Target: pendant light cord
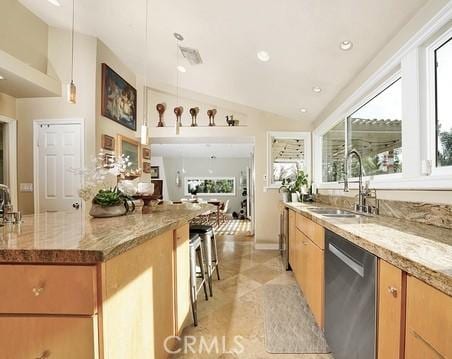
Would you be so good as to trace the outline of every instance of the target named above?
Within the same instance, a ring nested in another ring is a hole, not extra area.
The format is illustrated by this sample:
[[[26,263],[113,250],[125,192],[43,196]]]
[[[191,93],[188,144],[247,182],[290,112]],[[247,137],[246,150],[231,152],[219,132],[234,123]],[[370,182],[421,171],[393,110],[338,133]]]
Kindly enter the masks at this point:
[[[146,127],[148,124],[148,69],[148,65],[147,61],[148,55],[148,14],[149,0],[144,0],[146,1],[145,12],[146,10],[145,17],[145,46],[144,67],[145,81],[144,92],[144,117],[143,122]]]
[[[72,19],[72,24],[71,43],[72,41],[71,50],[72,54],[71,63],[71,83],[73,82],[74,76],[74,35],[75,17],[75,0],[73,0]]]

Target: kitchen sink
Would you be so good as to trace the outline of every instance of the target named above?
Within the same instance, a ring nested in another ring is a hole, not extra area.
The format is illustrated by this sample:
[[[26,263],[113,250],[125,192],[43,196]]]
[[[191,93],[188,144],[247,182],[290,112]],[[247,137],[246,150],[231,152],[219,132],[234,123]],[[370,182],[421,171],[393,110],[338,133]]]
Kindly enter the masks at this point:
[[[312,212],[326,217],[339,218],[350,218],[357,217],[360,215],[358,214],[344,210],[332,208],[327,208],[315,207],[313,208],[308,208],[308,210]]]

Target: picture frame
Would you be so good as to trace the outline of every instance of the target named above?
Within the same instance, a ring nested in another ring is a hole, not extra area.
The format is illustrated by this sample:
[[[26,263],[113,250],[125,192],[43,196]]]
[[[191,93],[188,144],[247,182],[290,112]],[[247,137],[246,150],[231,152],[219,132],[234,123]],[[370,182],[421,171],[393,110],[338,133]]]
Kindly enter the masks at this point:
[[[131,170],[135,170],[142,167],[139,166],[142,162],[141,154],[142,154],[141,144],[140,142],[122,135],[117,135],[117,149],[116,154],[119,158],[122,155],[129,157],[129,161],[133,164],[128,168]]]
[[[102,63],[101,96],[101,115],[114,121],[131,130],[136,131],[137,127],[137,118],[136,114],[137,108],[137,90],[105,63]]]
[[[143,147],[143,152],[142,156],[143,160],[150,160],[151,158],[151,149],[147,147]]]
[[[150,162],[143,162],[143,173],[147,173],[147,174],[151,173],[151,166]]]
[[[160,177],[159,174],[159,166],[151,166],[151,172],[150,170],[151,178],[154,179],[158,179]]]
[[[101,148],[105,150],[111,151],[115,151],[115,138],[106,134],[102,134],[101,139]]]

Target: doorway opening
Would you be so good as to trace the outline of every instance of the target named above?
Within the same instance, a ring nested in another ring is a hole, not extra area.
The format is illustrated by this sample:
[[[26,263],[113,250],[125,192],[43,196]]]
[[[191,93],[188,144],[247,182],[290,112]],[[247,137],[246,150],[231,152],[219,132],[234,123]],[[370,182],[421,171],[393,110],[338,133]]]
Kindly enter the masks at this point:
[[[17,210],[18,206],[17,197],[17,127],[16,120],[1,116],[0,117],[0,183],[8,186],[13,208]]]
[[[216,233],[222,235],[236,235],[250,236],[254,235],[254,190],[255,186],[254,165],[254,138],[249,137],[235,138],[215,138],[211,137],[199,138],[153,138],[151,146],[151,165],[158,168],[159,179],[163,184],[163,200],[179,203],[195,201],[199,203],[209,203],[215,206],[213,210],[197,219],[201,222],[211,224],[215,229]]]

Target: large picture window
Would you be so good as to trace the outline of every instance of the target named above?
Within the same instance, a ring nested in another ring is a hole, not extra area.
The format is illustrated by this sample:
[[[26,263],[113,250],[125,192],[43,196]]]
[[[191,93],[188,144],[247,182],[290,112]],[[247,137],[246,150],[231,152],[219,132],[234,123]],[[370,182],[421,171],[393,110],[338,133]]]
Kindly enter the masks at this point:
[[[228,195],[230,196],[234,196],[236,192],[235,187],[235,177],[190,177],[185,179],[185,195],[189,195],[191,194],[195,195],[214,196],[224,196]]]
[[[436,167],[452,166],[452,37],[447,40],[434,51],[435,65],[435,92],[436,142]]]
[[[400,78],[390,84],[346,118],[337,124],[322,137],[322,182],[337,182],[343,180],[345,172],[344,166],[346,150],[356,149],[361,156],[365,176],[371,176],[396,173],[402,172],[402,105],[401,80]],[[359,173],[358,163],[354,157],[351,167],[351,177],[357,177]]]

